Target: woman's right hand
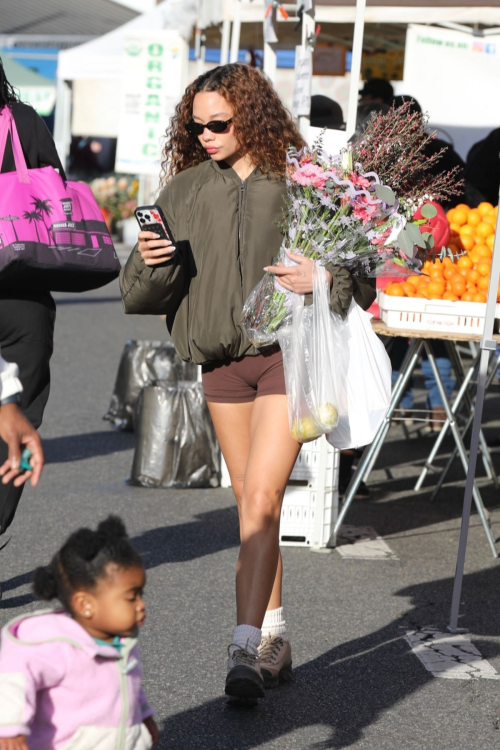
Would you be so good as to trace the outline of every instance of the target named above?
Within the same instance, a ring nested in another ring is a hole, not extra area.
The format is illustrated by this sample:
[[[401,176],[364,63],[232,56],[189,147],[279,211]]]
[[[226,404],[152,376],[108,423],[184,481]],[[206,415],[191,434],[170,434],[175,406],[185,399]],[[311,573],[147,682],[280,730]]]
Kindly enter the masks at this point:
[[[19,735],[15,737],[5,738],[0,738],[0,750],[28,750],[28,747],[25,735]]]
[[[153,266],[163,263],[171,259],[175,253],[176,247],[168,240],[158,239],[158,235],[152,232],[142,231],[138,235],[138,249],[146,265]]]

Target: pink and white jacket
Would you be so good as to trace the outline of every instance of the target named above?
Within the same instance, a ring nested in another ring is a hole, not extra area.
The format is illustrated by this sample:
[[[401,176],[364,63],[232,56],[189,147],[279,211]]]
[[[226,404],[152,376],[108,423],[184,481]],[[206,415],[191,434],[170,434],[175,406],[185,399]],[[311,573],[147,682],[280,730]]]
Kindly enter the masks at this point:
[[[14,619],[3,628],[0,652],[0,738],[26,735],[30,750],[148,750],[152,745],[152,738],[142,720],[153,714],[141,687],[141,669],[135,638],[123,638],[121,652],[112,646],[101,646],[68,614],[62,611],[43,610]]]

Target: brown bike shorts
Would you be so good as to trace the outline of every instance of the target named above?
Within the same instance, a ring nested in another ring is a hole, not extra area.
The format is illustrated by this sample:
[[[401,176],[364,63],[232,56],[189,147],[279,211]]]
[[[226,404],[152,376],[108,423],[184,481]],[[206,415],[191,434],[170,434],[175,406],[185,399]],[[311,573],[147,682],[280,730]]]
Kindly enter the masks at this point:
[[[205,364],[202,368],[202,383],[207,402],[222,403],[241,403],[252,402],[256,397],[268,395],[286,395],[282,355],[280,347],[271,347],[261,354],[253,356],[246,356],[236,359],[229,359]]]

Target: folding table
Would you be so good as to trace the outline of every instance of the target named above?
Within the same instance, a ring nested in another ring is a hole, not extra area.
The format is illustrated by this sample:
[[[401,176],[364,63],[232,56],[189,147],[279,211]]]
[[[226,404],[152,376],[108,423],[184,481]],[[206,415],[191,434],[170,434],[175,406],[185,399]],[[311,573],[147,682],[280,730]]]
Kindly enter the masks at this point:
[[[421,353],[425,350],[443,402],[446,418],[428,459],[417,482],[415,489],[420,489],[427,473],[434,470],[433,461],[448,430],[451,431],[455,444],[455,449],[446,467],[441,473],[432,500],[440,488],[453,459],[458,453],[466,476],[468,467],[468,457],[463,438],[473,419],[474,407],[471,385],[477,372],[480,355],[479,351],[467,373],[464,369],[457,346],[463,342],[480,341],[482,336],[472,332],[463,334],[437,331],[418,331],[414,329],[389,328],[384,322],[373,319],[372,324],[373,330],[379,335],[408,338],[411,342],[393,389],[389,409],[371,445],[366,447],[357,468],[345,493],[343,503],[334,528],[334,535],[339,531],[360,483],[368,477],[378,457],[390,427],[392,418],[402,396],[418,363]],[[445,342],[453,367],[459,391],[451,403],[448,397],[438,368],[432,346],[432,339],[439,339]],[[474,484],[473,496],[493,557],[498,556],[490,523],[490,516],[483,503],[477,484]],[[486,441],[481,432],[480,441],[482,457],[487,475],[498,486],[498,482]],[[457,414],[462,405],[466,406],[469,412],[464,428],[460,428],[457,421]],[[498,366],[498,357],[494,357],[486,385],[491,384]],[[500,343],[500,336],[495,334],[494,339]]]

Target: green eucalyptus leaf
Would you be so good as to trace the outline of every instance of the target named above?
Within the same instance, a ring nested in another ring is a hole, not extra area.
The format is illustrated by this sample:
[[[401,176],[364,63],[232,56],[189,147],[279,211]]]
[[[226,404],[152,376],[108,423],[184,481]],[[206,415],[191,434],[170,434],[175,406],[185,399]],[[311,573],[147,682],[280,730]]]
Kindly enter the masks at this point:
[[[398,234],[398,243],[401,249],[408,255],[413,255],[414,249],[414,244],[411,239],[407,231],[404,229]]]
[[[394,205],[396,201],[396,197],[395,194],[390,187],[377,184],[375,187],[375,192],[378,198],[386,203],[390,206]]]
[[[410,237],[413,243],[422,248],[425,248],[426,246],[423,236],[418,227],[411,223],[406,225],[406,230]]]
[[[428,232],[422,233],[422,237],[425,243],[425,247],[428,248],[433,248],[435,243],[432,234]]]
[[[422,216],[423,216],[427,219],[431,219],[435,217],[437,214],[437,210],[435,206],[429,203],[427,203],[422,206],[421,211]]]

